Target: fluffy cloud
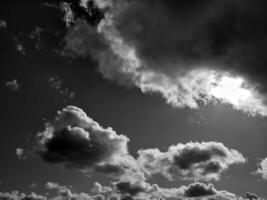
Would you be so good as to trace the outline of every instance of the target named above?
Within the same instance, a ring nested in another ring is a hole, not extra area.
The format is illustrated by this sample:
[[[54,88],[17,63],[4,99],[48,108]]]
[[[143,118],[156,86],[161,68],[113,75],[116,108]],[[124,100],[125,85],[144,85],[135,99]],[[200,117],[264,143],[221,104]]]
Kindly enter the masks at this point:
[[[93,185],[92,190],[91,188],[91,192],[99,194],[111,192],[112,190],[112,188],[107,186],[104,186],[98,182],[95,182]]]
[[[6,87],[10,88],[11,90],[16,91],[20,88],[20,84],[19,84],[17,79],[13,79],[13,80],[8,81],[5,83]]]
[[[161,152],[158,148],[152,149],[138,150],[139,157],[138,158],[138,162],[144,169],[149,176],[156,174],[161,174],[171,180],[178,178],[188,179],[207,180],[205,181],[214,180],[219,180],[222,173],[223,172],[228,169],[230,165],[244,163],[246,160],[242,154],[236,150],[225,147],[222,143],[214,142],[205,142],[197,143],[190,142],[185,144],[178,144],[174,146],[170,146],[167,152]]]
[[[254,21],[258,24],[265,23],[262,17],[265,13],[262,8],[267,4],[260,0],[259,9],[252,9],[251,3],[247,1],[243,2],[241,7],[239,1],[179,1],[179,3],[168,0],[164,1],[160,0],[154,1],[149,0],[141,1],[119,1],[108,0],[102,1],[94,0],[95,6],[102,12],[106,11],[104,16],[100,14],[98,26],[95,28],[83,20],[78,21],[69,31],[65,39],[66,44],[62,54],[85,56],[90,56],[98,62],[100,71],[105,78],[115,80],[121,83],[134,85],[140,88],[145,93],[153,92],[161,94],[168,103],[176,107],[184,107],[197,108],[200,102],[205,103],[217,101],[231,105],[235,109],[253,115],[267,116],[267,109],[263,95],[259,91],[264,91],[265,72],[261,61],[265,58],[262,53],[265,48],[259,38],[266,38],[266,34],[262,34],[260,30],[251,28],[254,24],[249,22]],[[84,8],[89,1],[84,0],[81,4]],[[89,15],[82,12],[84,16]],[[244,38],[239,36],[245,34]],[[249,15],[245,14],[249,11]]]
[[[78,193],[71,191],[68,187],[60,185],[60,184],[53,182],[47,182],[46,185],[46,189],[49,190],[55,190],[57,194],[56,196],[51,198],[51,200],[63,200],[67,199],[78,200],[94,200],[94,198],[88,194],[86,193]]]
[[[16,154],[19,159],[23,159],[27,158],[26,153],[25,155],[25,150],[21,148],[17,148],[16,150]]]
[[[191,184],[187,187],[189,188],[186,188],[185,192],[185,196],[188,197],[195,197],[204,196],[213,195],[217,193],[217,192],[212,184],[206,185],[202,183],[197,183],[199,182]]]
[[[1,18],[0,20],[0,29],[3,28],[7,28],[7,24],[6,21],[2,20]]]
[[[259,164],[259,167],[255,173],[260,176],[265,180],[267,180],[267,158],[263,159]]]
[[[128,148],[127,144],[129,140],[125,135],[119,135],[110,127],[105,129],[92,119],[87,116],[85,112],[78,108],[73,106],[69,106],[58,112],[54,121],[46,125],[46,129],[37,135],[38,143],[38,148],[37,153],[46,161],[52,163],[63,163],[66,167],[73,168],[77,168],[83,170],[97,170],[111,174],[113,173],[118,174],[122,173],[126,170],[137,169],[136,163],[134,158],[128,154]]]

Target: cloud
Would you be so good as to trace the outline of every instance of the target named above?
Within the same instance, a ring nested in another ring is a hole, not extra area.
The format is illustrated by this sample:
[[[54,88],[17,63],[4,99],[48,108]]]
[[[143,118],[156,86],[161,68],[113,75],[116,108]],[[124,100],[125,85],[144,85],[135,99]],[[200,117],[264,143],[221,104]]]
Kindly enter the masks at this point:
[[[7,24],[6,21],[0,19],[0,29],[3,28],[7,28]]]
[[[139,150],[138,152],[139,156],[137,159],[140,166],[143,167],[147,174],[150,176],[154,174],[161,174],[170,180],[173,180],[177,178],[188,179],[193,179],[209,181],[210,180],[219,180],[222,173],[228,169],[231,165],[245,163],[246,160],[242,154],[236,150],[225,147],[222,143],[214,142],[190,142],[185,144],[179,144],[168,147],[170,148],[165,152],[161,152],[158,148]]]
[[[10,88],[12,90],[17,91],[19,89],[20,85],[21,84],[19,84],[17,79],[13,79],[13,80],[8,81],[5,83],[6,87]]]
[[[264,200],[253,193],[246,193],[245,198],[224,190],[218,190],[211,184],[207,184],[199,182],[195,182],[188,185],[187,186],[183,185],[179,187],[175,188],[162,188],[155,184],[151,185],[147,182],[146,185],[139,185],[136,183],[125,182],[121,182],[113,183],[114,187],[109,189],[108,192],[102,193],[102,191],[94,191],[95,194],[90,194],[82,192],[75,192],[75,190],[63,185],[61,185],[55,182],[47,182],[45,185],[45,195],[39,195],[33,192],[28,195],[15,191],[9,193],[7,192],[0,192],[0,200],[24,200],[28,199],[33,200],[64,200],[68,199],[77,200],[109,200],[128,199],[134,200],[149,199],[153,200],[158,199],[166,200],[164,199],[175,199],[180,200],[184,199],[197,200],[199,199],[212,200],[216,199],[221,200],[243,200],[247,199],[250,200],[255,199]],[[100,184],[102,188],[103,186],[99,182],[97,188]],[[95,186],[95,184],[91,190],[92,191]]]
[[[45,184],[47,190],[55,190],[57,194],[56,195],[56,196],[51,198],[51,200],[63,200],[67,199],[78,200],[94,200],[94,198],[88,194],[86,193],[78,193],[74,192],[67,187],[54,182],[47,182],[46,185]]]
[[[190,184],[188,187],[189,188],[186,188],[185,192],[185,196],[188,197],[197,197],[202,196],[215,195],[217,192],[212,184],[206,185],[207,184],[197,182],[197,183]]]
[[[260,199],[257,195],[253,193],[247,192],[245,195],[245,199],[251,200],[255,200]]]
[[[264,91],[265,75],[263,61],[266,57],[262,54],[266,48],[261,41],[267,40],[263,26],[257,26],[264,23],[262,16],[266,15],[263,8],[267,6],[263,0],[255,8],[250,1],[212,1],[208,0],[202,1],[182,1],[178,3],[168,0],[164,1],[160,0],[131,1],[95,0],[94,3],[100,12],[104,12],[104,18],[101,14],[100,20],[96,28],[85,20],[79,19],[69,31],[65,39],[66,44],[63,53],[73,56],[90,56],[98,62],[99,70],[105,78],[117,81],[122,84],[134,85],[139,88],[145,93],[158,93],[162,95],[166,102],[176,107],[189,107],[194,109],[198,108],[199,103],[219,102],[231,105],[233,109],[240,110],[251,115],[267,116],[267,107],[265,103]],[[86,5],[90,1],[82,1],[82,5]],[[228,86],[233,84],[233,88]],[[79,13],[86,16],[83,12]]]
[[[17,148],[16,150],[16,154],[19,159],[26,159],[27,157],[25,153],[25,150],[21,148]]]
[[[267,158],[263,159],[259,164],[259,167],[255,173],[256,174],[260,176],[265,180],[267,180]]]
[[[61,111],[58,111],[54,121],[46,125],[46,129],[37,135],[38,145],[37,153],[46,161],[50,163],[63,163],[68,168],[75,168],[86,171],[95,170],[101,171],[110,174],[120,174],[127,170],[137,170],[135,160],[128,152],[128,143],[129,139],[123,135],[119,135],[111,128],[103,128],[95,121],[87,116],[86,113],[79,108],[72,106],[68,106]]]
[[[48,78],[48,84],[50,88],[49,87],[50,91],[51,91],[55,92],[62,96],[69,97],[70,99],[74,98],[75,93],[69,89],[63,86],[62,81],[59,77],[55,75],[56,76],[52,76]]]
[[[21,193],[17,191],[12,191],[11,193],[5,192],[0,192],[0,199],[3,200],[47,200],[47,197],[41,195],[37,195],[37,194],[33,192],[28,195],[27,195],[23,193]]]
[[[92,190],[91,188],[91,192],[99,194],[107,193],[112,192],[112,188],[108,186],[104,186],[98,182],[95,182],[93,185]]]

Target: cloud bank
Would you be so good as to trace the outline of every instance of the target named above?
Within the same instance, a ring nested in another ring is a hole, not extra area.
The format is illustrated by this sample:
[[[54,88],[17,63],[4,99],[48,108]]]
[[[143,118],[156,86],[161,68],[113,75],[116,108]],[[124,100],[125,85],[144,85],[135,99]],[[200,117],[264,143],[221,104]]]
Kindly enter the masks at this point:
[[[156,185],[150,185],[149,189],[144,188],[137,193],[135,192],[131,194],[125,194],[125,190],[121,191],[114,188],[112,190],[109,194],[105,196],[100,193],[97,194],[80,192],[76,192],[68,187],[67,186],[63,186],[55,182],[47,182],[45,185],[45,195],[37,194],[33,192],[27,195],[27,194],[16,191],[9,192],[0,192],[0,199],[3,200],[64,200],[68,199],[75,200],[93,200],[130,199],[135,200],[148,199],[154,200],[163,199],[161,200],[170,199],[176,199],[180,200],[185,199],[195,200],[199,199],[212,200],[210,199],[227,200],[264,200],[253,193],[246,193],[244,197],[239,196],[224,190],[218,190],[211,184],[207,185],[203,183],[199,182],[192,183],[187,186],[181,186],[177,188],[161,188]],[[127,185],[124,189],[129,188],[132,190],[135,186]],[[52,194],[53,190],[56,194]]]

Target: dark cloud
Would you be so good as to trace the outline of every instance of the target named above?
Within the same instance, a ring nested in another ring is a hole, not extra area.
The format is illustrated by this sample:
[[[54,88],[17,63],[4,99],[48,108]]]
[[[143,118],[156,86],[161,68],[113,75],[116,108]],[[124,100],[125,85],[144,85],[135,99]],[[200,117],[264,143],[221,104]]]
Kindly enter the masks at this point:
[[[185,191],[185,196],[188,197],[195,197],[204,196],[213,195],[217,193],[217,192],[212,184],[207,185],[203,183],[200,183],[196,182],[198,183],[193,183],[189,185],[187,189]]]
[[[117,189],[122,193],[127,193],[133,196],[134,196],[139,193],[142,192],[144,192],[146,189],[140,184],[133,184],[129,182],[118,182],[116,185]]]
[[[256,194],[248,192],[245,194],[245,199],[251,200],[255,200],[259,199],[259,198]]]
[[[200,65],[207,65],[212,68],[221,68],[226,70],[235,71],[253,78],[257,81],[265,81],[266,74],[265,65],[266,60],[264,55],[267,49],[265,43],[267,40],[266,34],[267,30],[266,15],[267,3],[261,0],[256,3],[248,0],[242,1],[213,1],[209,0],[199,1],[187,1],[183,0],[178,2],[171,0],[139,0],[135,1],[131,1],[123,10],[116,13],[115,18],[117,29],[125,40],[135,47],[137,53],[147,65],[165,73],[172,73],[175,68],[188,68],[197,67]]]
[[[196,143],[190,142],[186,144],[178,144],[174,146],[169,147],[168,152],[161,152],[157,149],[147,149],[138,151],[139,156],[138,159],[139,164],[144,167],[148,174],[150,175],[159,173],[172,180],[176,178],[190,179],[207,180],[218,180],[223,172],[228,169],[230,165],[244,163],[246,160],[243,155],[236,150],[225,147],[222,143],[212,142],[208,142]]]
[[[47,124],[45,131],[38,134],[37,137],[39,143],[38,154],[46,161],[52,163],[63,163],[66,167],[87,170],[93,169],[108,173],[109,174],[121,172],[121,173],[126,169],[135,169],[135,159],[128,154],[128,148],[127,144],[129,140],[126,136],[118,134],[110,128],[105,129],[96,122],[90,118],[79,108],[73,106],[69,106],[58,112],[54,122]]]
[[[16,150],[16,154],[19,159],[23,159],[27,158],[26,153],[25,155],[25,150],[21,148],[17,148]]]
[[[242,111],[251,115],[267,116],[267,108],[264,95],[264,86],[266,73],[264,69],[266,45],[264,45],[266,40],[266,23],[264,19],[266,3],[262,1],[256,4],[249,1],[212,1],[208,0],[202,1],[182,1],[176,2],[172,0],[117,1],[109,0],[94,0],[95,7],[105,13],[96,27],[86,21],[83,17],[79,17],[67,34],[62,54],[72,56],[89,56],[98,62],[99,70],[105,78],[115,80],[122,84],[135,85],[145,93],[152,92],[160,93],[167,102],[176,107],[184,107],[197,108],[200,102],[205,104],[209,102],[219,102],[230,104],[234,109]],[[83,4],[93,1],[83,0]],[[228,87],[229,83],[236,87]]]

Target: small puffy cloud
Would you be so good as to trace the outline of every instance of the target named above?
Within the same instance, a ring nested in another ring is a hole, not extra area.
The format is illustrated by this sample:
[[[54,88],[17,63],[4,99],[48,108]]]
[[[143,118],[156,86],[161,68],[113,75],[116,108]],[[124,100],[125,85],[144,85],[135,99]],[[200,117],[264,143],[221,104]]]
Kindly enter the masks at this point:
[[[222,143],[214,142],[191,142],[184,144],[180,144],[174,145],[169,147],[168,151],[162,153],[158,148],[139,150],[138,152],[139,156],[138,158],[138,162],[144,169],[149,176],[156,174],[161,174],[167,178],[171,180],[176,178],[189,179],[206,180],[204,181],[215,180],[219,180],[222,173],[228,169],[231,165],[244,163],[247,161],[242,154],[236,150],[225,147]]]
[[[26,51],[24,46],[22,42],[20,41],[19,40],[19,39],[15,37],[14,39],[15,47],[17,51],[18,52],[22,54],[22,55],[26,55]]]
[[[51,198],[51,200],[63,200],[67,199],[78,200],[94,200],[94,198],[88,194],[86,193],[78,193],[74,192],[66,186],[63,186],[55,182],[47,182],[45,186],[47,190],[55,190],[57,194],[56,196]]]
[[[27,157],[25,153],[25,150],[21,148],[17,148],[16,150],[16,154],[19,159],[26,159]]]
[[[8,81],[5,83],[6,87],[10,88],[10,89],[15,91],[19,89],[20,85],[21,84],[19,84],[17,79],[13,79],[13,80]]]
[[[1,20],[0,18],[0,29],[3,28],[7,28],[7,24],[5,20]]]
[[[91,188],[91,192],[100,194],[105,193],[111,192],[112,190],[112,188],[107,186],[104,186],[98,182],[95,182],[93,185],[92,190]]]
[[[49,91],[52,91],[57,93],[62,96],[72,98],[70,99],[74,98],[75,93],[69,89],[65,87],[64,86],[62,82],[59,77],[55,75],[56,76],[52,76],[48,78]]]
[[[263,159],[259,164],[259,167],[255,173],[256,174],[260,176],[265,180],[267,180],[267,158]]]
[[[58,111],[54,121],[46,125],[46,129],[37,135],[38,144],[39,146],[37,152],[45,161],[52,163],[63,163],[68,168],[75,168],[87,171],[90,170],[96,170],[104,172],[108,174],[120,174],[130,170],[137,170],[138,168],[134,158],[128,154],[128,137],[123,135],[119,135],[111,128],[104,128],[95,121],[87,116],[85,112],[79,108],[72,106],[68,106],[61,111]]]
[[[117,183],[116,184],[116,188],[123,194],[128,194],[132,196],[134,196],[139,193],[142,192],[148,191],[148,189],[150,185],[148,183],[144,182],[133,182],[135,183],[129,182],[119,182]]]

